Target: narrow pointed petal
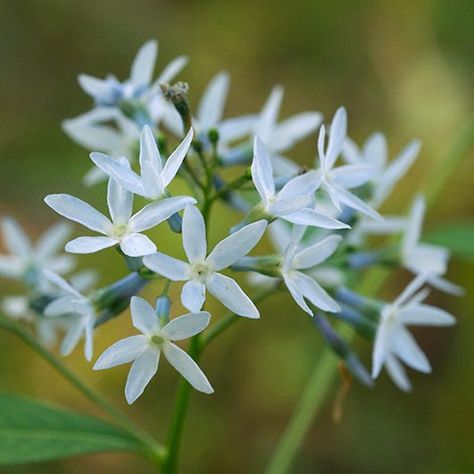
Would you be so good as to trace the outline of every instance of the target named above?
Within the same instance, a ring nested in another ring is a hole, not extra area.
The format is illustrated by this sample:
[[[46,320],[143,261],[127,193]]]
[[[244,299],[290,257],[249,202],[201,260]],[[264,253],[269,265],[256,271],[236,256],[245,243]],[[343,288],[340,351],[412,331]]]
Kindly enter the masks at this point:
[[[229,75],[225,72],[221,72],[212,78],[205,91],[197,109],[197,118],[200,125],[200,131],[205,132],[212,128],[215,128],[220,121],[222,117],[228,93],[230,80]]]
[[[132,233],[123,238],[120,243],[120,247],[123,253],[131,257],[140,257],[152,254],[156,252],[156,245],[146,236],[142,234],[138,233]]]
[[[295,177],[288,181],[277,195],[279,199],[285,199],[298,197],[308,195],[312,195],[317,190],[321,183],[320,173],[314,170]]]
[[[265,141],[268,137],[275,124],[277,123],[279,113],[284,92],[283,87],[278,85],[273,88],[268,98],[261,111],[257,127],[256,134],[260,136]]]
[[[80,74],[78,77],[79,84],[84,91],[89,95],[96,99],[110,96],[110,87],[109,83],[105,80],[99,79],[89,75],[85,74]]]
[[[158,370],[160,356],[160,352],[152,349],[148,349],[137,359],[133,363],[129,372],[125,388],[125,396],[128,403],[131,404],[135,402],[138,397],[140,397],[146,387]]]
[[[314,194],[307,194],[293,197],[281,198],[278,195],[277,199],[268,206],[267,210],[270,215],[275,216],[282,217],[288,214],[312,207],[314,203]]]
[[[52,283],[67,293],[77,297],[81,299],[85,298],[73,287],[63,278],[56,274],[48,270],[43,270],[43,275]]]
[[[183,281],[189,278],[191,269],[188,263],[158,252],[151,255],[148,255],[143,258],[143,262],[146,267],[158,274],[173,281]]]
[[[383,221],[383,217],[376,211],[358,197],[341,187],[336,187],[334,191],[338,199],[341,203],[366,215],[377,221]]]
[[[426,283],[427,279],[427,275],[419,275],[412,280],[394,301],[393,305],[399,307],[406,303],[411,297],[417,293],[420,288]]]
[[[255,319],[260,317],[259,312],[255,305],[234,280],[218,273],[214,273],[206,282],[206,286],[209,292],[225,306],[236,314],[241,316]]]
[[[431,366],[426,356],[420,348],[415,340],[408,330],[402,327],[397,330],[397,331],[392,340],[392,346],[398,357],[406,364],[418,371],[426,373],[431,372]]]
[[[73,196],[66,194],[53,194],[46,196],[45,200],[46,204],[59,214],[71,220],[79,223],[90,229],[103,234],[107,234],[112,224],[105,216],[88,204],[81,200]]]
[[[66,356],[72,353],[72,352],[79,342],[83,334],[84,330],[84,322],[82,317],[76,316],[70,324],[66,334],[61,344],[60,351],[61,355]]]
[[[317,282],[307,275],[300,272],[294,272],[293,281],[296,284],[303,295],[307,299],[315,306],[321,310],[335,313],[340,312],[341,309],[339,305]]]
[[[128,222],[129,219],[132,213],[133,203],[133,194],[122,186],[119,182],[112,178],[109,178],[107,199],[109,212],[113,222],[122,224]],[[124,159],[127,164],[128,164],[128,160]]]
[[[201,310],[205,300],[205,285],[201,282],[197,280],[188,280],[183,286],[181,294],[181,300],[184,307],[193,312],[197,312]]]
[[[375,337],[373,350],[372,355],[372,378],[375,379],[380,373],[389,355],[389,348],[390,350],[389,341],[390,333],[388,329],[388,325],[383,323],[383,320],[378,326]]]
[[[325,148],[326,129],[324,125],[325,124],[321,125],[318,137],[317,145],[317,149],[318,153],[320,169],[323,170],[328,170]]]
[[[63,296],[55,299],[48,304],[45,308],[43,312],[44,316],[49,317],[56,317],[66,315],[74,312],[73,307],[71,300],[71,295],[66,295],[68,296]]]
[[[201,332],[209,325],[210,319],[210,313],[202,311],[204,312],[193,313],[187,314],[173,319],[162,328],[162,333],[166,335],[171,341],[177,341],[189,338]]]
[[[186,196],[179,196],[164,199],[147,205],[130,219],[129,223],[132,229],[137,232],[141,232],[156,226],[166,220],[174,214],[184,208],[188,204],[194,204],[196,199]]]
[[[4,218],[1,223],[2,227],[3,236],[5,244],[9,251],[14,254],[19,256],[24,257],[28,256],[31,252],[32,248],[31,243],[28,237],[23,231],[18,223],[14,219],[10,218]]]
[[[251,134],[255,127],[257,119],[256,115],[243,115],[245,116],[240,116],[223,120],[219,127],[219,136],[223,143],[228,143],[236,141],[242,138]]]
[[[193,205],[187,205],[185,209],[183,217],[182,230],[183,246],[187,257],[190,263],[201,262],[205,259],[207,250],[206,243],[206,234],[204,218],[199,210]]]
[[[180,168],[188,152],[193,139],[194,133],[193,129],[191,128],[185,137],[171,155],[168,157],[161,173],[164,186],[168,186],[171,181],[173,180]]]
[[[448,312],[433,306],[421,304],[410,304],[410,305],[402,309],[398,312],[398,317],[401,323],[405,325],[432,326],[447,326],[455,324],[456,322],[455,318]]]
[[[427,281],[432,287],[445,292],[452,295],[457,296],[463,296],[465,293],[465,289],[462,287],[442,277],[438,276],[430,276]]]
[[[240,258],[248,254],[255,246],[259,242],[263,235],[267,226],[267,221],[261,220],[248,225],[219,242],[207,258],[208,263],[215,271],[219,271],[230,266]]]
[[[67,252],[79,254],[88,254],[97,252],[104,249],[109,248],[117,244],[120,242],[116,239],[104,236],[100,236],[94,237],[85,236],[74,239],[66,244],[65,249]]]
[[[131,192],[138,195],[145,196],[145,192],[140,178],[134,171],[130,169],[130,166],[125,166],[118,161],[102,153],[93,152],[89,155],[91,159],[97,167],[110,177],[115,179],[118,182],[126,189]]]
[[[285,120],[276,126],[273,134],[274,138],[272,144],[272,152],[283,152],[293,147],[297,143],[315,131],[322,121],[322,115],[318,112],[303,112]]]
[[[365,164],[371,165],[378,171],[382,170],[386,163],[387,159],[387,145],[385,136],[381,132],[376,132],[371,135],[366,141],[363,148],[363,153],[365,160]]]
[[[407,255],[414,250],[420,239],[426,205],[423,196],[419,195],[415,200],[412,206],[405,234],[402,243],[403,254]]]
[[[0,276],[7,278],[14,279],[20,278],[24,270],[24,266],[22,261],[19,257],[15,256],[5,255],[0,255]]]
[[[293,278],[293,272],[291,275],[285,274],[283,276],[284,281],[291,295],[297,304],[307,313],[311,316],[313,316],[313,312],[306,303],[304,299],[303,294]]]
[[[412,387],[405,370],[402,365],[395,356],[389,354],[386,359],[385,366],[390,377],[397,387],[406,392],[410,391]]]
[[[335,168],[331,173],[331,176],[334,182],[339,186],[345,189],[351,189],[362,185],[374,178],[376,170],[373,166],[365,165],[348,165]]]
[[[207,378],[196,363],[187,353],[177,346],[171,343],[169,343],[163,346],[163,352],[166,358],[171,365],[197,390],[207,394],[213,393],[214,391]]]
[[[103,352],[94,365],[92,370],[101,370],[106,369],[120,365],[129,363],[141,356],[148,347],[148,340],[146,336],[142,335],[135,335],[119,340]]]
[[[309,226],[313,226],[328,229],[350,229],[349,225],[328,216],[322,214],[310,208],[306,208],[281,216],[281,218],[294,224]]]
[[[336,235],[331,235],[304,249],[296,254],[293,260],[293,267],[296,269],[307,269],[315,266],[326,260],[328,258],[334,253],[342,240],[342,236]]]
[[[252,179],[257,190],[260,196],[264,202],[267,202],[268,198],[273,196],[275,193],[275,185],[273,177],[273,171],[270,158],[262,142],[257,135],[254,142],[254,156],[251,167]]]
[[[93,342],[94,322],[94,318],[89,318],[86,322],[84,326],[84,339],[85,337],[84,346],[84,355],[87,361],[91,361],[93,354]]]
[[[187,64],[188,62],[188,57],[182,55],[175,58],[169,62],[160,75],[154,85],[158,85],[162,83],[171,81],[176,75],[178,75]]]
[[[60,250],[62,250],[64,243],[72,232],[72,228],[69,223],[59,222],[51,227],[41,235],[36,244],[36,248],[35,252],[37,256],[43,257],[48,257],[53,255]]]
[[[130,78],[134,85],[138,86],[143,85],[149,85],[151,82],[158,52],[158,42],[152,40],[145,43],[139,50],[132,64]]]
[[[331,124],[328,145],[326,155],[327,165],[328,169],[332,168],[341,152],[345,141],[347,129],[347,114],[345,108],[341,107],[336,112]]]
[[[140,297],[135,296],[131,297],[130,306],[133,326],[145,335],[157,333],[160,329],[159,319],[155,312],[154,308],[145,300]]]

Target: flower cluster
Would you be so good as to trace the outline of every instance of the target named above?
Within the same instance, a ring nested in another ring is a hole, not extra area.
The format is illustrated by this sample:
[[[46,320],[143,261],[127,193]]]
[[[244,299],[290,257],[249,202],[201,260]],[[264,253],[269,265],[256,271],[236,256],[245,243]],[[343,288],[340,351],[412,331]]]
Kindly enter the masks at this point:
[[[58,214],[100,235],[79,236],[65,244],[66,253],[89,254],[113,247],[119,251],[130,275],[103,288],[91,290],[91,281],[80,274],[66,277],[73,268],[73,257],[57,253],[71,231],[64,223],[54,226],[33,246],[14,220],[4,218],[2,228],[7,255],[0,255],[0,276],[24,282],[28,294],[2,299],[3,310],[13,317],[22,318],[36,325],[40,339],[51,345],[58,330],[65,333],[60,352],[68,355],[83,337],[85,357],[92,360],[95,329],[123,312],[130,304],[132,324],[141,334],[128,336],[109,347],[95,362],[94,370],[132,363],[124,391],[129,404],[138,398],[157,371],[161,354],[198,391],[212,394],[213,388],[193,358],[175,343],[192,337],[198,346],[219,316],[203,310],[209,294],[236,316],[257,319],[261,316],[254,297],[227,272],[247,272],[248,282],[266,297],[285,290],[303,312],[312,317],[327,342],[360,381],[371,385],[371,377],[351,348],[338,336],[336,321],[343,321],[374,344],[372,378],[377,377],[383,366],[400,389],[409,390],[410,384],[400,361],[420,372],[428,372],[431,366],[406,326],[451,325],[455,319],[443,310],[421,303],[427,296],[426,286],[457,294],[463,290],[445,279],[449,254],[446,249],[420,242],[425,204],[422,196],[417,196],[407,217],[382,216],[380,207],[414,162],[421,146],[414,140],[393,160],[388,160],[385,137],[377,132],[360,149],[347,135],[347,112],[339,107],[329,124],[322,124],[322,114],[311,110],[278,122],[283,89],[275,86],[259,113],[223,119],[230,81],[227,72],[218,73],[210,82],[193,114],[186,83],[168,84],[188,62],[184,56],[173,61],[154,79],[158,43],[150,41],[141,48],[133,62],[129,79],[120,82],[114,75],[103,79],[81,74],[78,82],[94,102],[92,110],[63,124],[66,133],[89,150],[94,167],[84,178],[88,186],[107,180],[107,216],[81,199],[67,194],[49,194],[44,202]],[[416,276],[393,304],[358,294],[352,287],[367,266],[384,265],[392,269],[404,268]],[[220,201],[219,214],[232,207],[242,217],[209,252],[208,226],[217,216],[213,206]],[[306,137],[317,138],[317,159],[301,165],[287,157],[294,145]],[[167,224],[182,243],[187,262],[160,251],[159,231]],[[182,281],[181,303],[190,313],[170,319],[169,286]],[[137,295],[142,288],[155,282],[160,286],[155,307]],[[376,250],[370,247],[372,234],[393,236]],[[271,254],[253,250],[268,248],[267,236],[275,249]],[[234,179],[228,177],[227,167],[234,169]],[[174,136],[177,146],[169,146]]]

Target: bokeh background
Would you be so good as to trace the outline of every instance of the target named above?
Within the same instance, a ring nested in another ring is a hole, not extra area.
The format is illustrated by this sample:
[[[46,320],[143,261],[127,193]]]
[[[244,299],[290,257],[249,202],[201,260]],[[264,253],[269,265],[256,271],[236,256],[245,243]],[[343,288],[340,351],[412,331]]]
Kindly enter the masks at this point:
[[[80,179],[90,166],[86,152],[62,134],[60,121],[88,110],[91,104],[74,79],[80,71],[103,76],[111,71],[124,78],[137,49],[148,38],[160,40],[158,70],[172,57],[186,52],[192,60],[181,77],[191,84],[191,102],[196,101],[208,80],[218,71],[226,68],[233,78],[227,111],[230,116],[259,109],[275,82],[285,85],[283,116],[307,109],[322,110],[327,120],[341,103],[349,109],[349,134],[360,142],[375,129],[387,132],[392,156],[413,136],[423,139],[423,151],[409,178],[397,189],[386,209],[404,210],[427,170],[450,150],[472,118],[474,55],[474,4],[472,0],[304,1],[219,1],[3,0],[0,4],[0,214],[13,214],[34,237],[57,218],[41,201],[48,192],[70,192],[104,207],[104,187],[85,190]],[[377,473],[443,474],[474,472],[474,385],[473,342],[474,263],[454,260],[448,276],[468,289],[461,300],[437,294],[431,300],[455,314],[460,322],[453,329],[416,331],[435,369],[431,377],[410,373],[415,389],[409,396],[398,391],[384,375],[372,391],[355,384],[344,401],[342,421],[333,422],[334,397],[328,401],[310,432],[293,471],[298,474]],[[322,341],[307,319],[286,296],[278,296],[263,305],[261,322],[243,321],[209,348],[201,363],[217,391],[212,398],[193,393],[180,463],[183,473],[260,473],[319,355]],[[97,411],[17,340],[0,333],[0,389],[33,395],[89,413]],[[94,374],[78,349],[66,361],[89,382],[151,431],[164,436],[177,380],[176,374],[163,363],[158,377],[133,407],[126,407],[122,392],[127,366]],[[86,471],[120,474],[152,472],[135,456],[113,454],[1,469],[1,473],[74,474]],[[427,228],[473,216],[474,159],[472,153],[457,170],[427,222]],[[98,266],[105,285],[126,272],[113,250],[80,259],[81,267]],[[96,339],[96,354],[118,338],[132,333],[126,314],[102,328]],[[314,156],[314,137],[294,150],[293,157],[307,163]],[[211,239],[214,243],[237,218],[218,209],[221,216]],[[391,280],[384,291],[390,298],[405,284],[408,275],[400,273]],[[157,234],[161,247],[175,252],[180,240]],[[356,347],[364,361],[370,363],[370,346],[359,340]],[[2,295],[18,291],[11,283],[2,282]],[[212,309],[217,316],[223,308],[215,304]],[[151,299],[157,288],[145,292]]]

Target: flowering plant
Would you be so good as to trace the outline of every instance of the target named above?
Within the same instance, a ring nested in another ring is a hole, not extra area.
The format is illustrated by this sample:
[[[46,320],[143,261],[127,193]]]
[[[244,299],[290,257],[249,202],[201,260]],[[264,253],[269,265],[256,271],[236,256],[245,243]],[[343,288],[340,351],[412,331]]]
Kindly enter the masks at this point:
[[[430,287],[459,296],[463,289],[445,279],[450,250],[422,241],[422,229],[426,199],[419,193],[406,217],[383,216],[380,207],[417,158],[421,144],[414,139],[393,159],[388,161],[385,137],[377,132],[360,149],[347,135],[347,112],[342,106],[325,126],[319,111],[304,112],[279,122],[278,115],[284,89],[276,86],[259,113],[223,119],[230,80],[226,72],[213,77],[195,111],[189,103],[187,83],[169,84],[188,62],[183,56],[171,62],[156,80],[152,78],[159,44],[150,40],[138,51],[127,80],[79,75],[79,84],[94,100],[93,110],[63,123],[66,134],[88,149],[94,166],[83,179],[87,186],[107,184],[106,201],[110,218],[79,198],[64,193],[46,195],[45,202],[54,212],[100,235],[80,236],[65,243],[65,255],[61,248],[72,230],[66,222],[54,225],[33,245],[14,219],[4,218],[1,224],[7,253],[0,256],[0,275],[24,284],[24,295],[3,297],[0,326],[22,338],[74,385],[112,417],[116,425],[4,396],[4,406],[41,413],[32,417],[27,428],[42,427],[56,433],[59,446],[46,448],[41,444],[0,456],[6,462],[23,462],[97,451],[130,450],[141,453],[165,473],[176,472],[180,438],[191,387],[206,394],[218,393],[197,362],[207,345],[239,320],[264,317],[257,304],[278,292],[286,293],[318,331],[344,368],[365,386],[372,386],[383,369],[404,392],[412,389],[404,365],[421,372],[431,372],[431,365],[407,326],[452,326],[455,318],[440,308],[423,303]],[[67,355],[83,342],[86,361],[94,359],[94,335],[97,329],[129,308],[134,329],[96,358],[92,369],[105,370],[121,364],[131,364],[125,386],[125,398],[129,404],[137,402],[165,358],[182,377],[167,443],[162,445],[84,384],[51,351],[61,335],[60,354]],[[88,254],[115,248],[129,275],[103,288],[95,288],[93,272],[71,274],[75,264],[74,254]],[[392,271],[403,267],[413,274],[413,280],[393,302],[384,301],[357,284],[371,267]],[[311,411],[290,426],[266,472],[286,472],[295,450],[287,440],[293,435],[301,437],[311,420]],[[241,217],[211,251],[207,232],[218,202]],[[184,249],[186,262],[164,252],[147,231],[168,227]],[[319,133],[315,158],[300,166],[286,156],[296,142]],[[373,345],[372,370],[368,372],[350,344],[355,333]],[[188,313],[177,317],[168,292],[174,284],[182,285],[180,301]],[[221,304],[213,315],[204,309],[209,297],[218,300]],[[254,249],[268,237],[274,250],[269,253]],[[236,278],[241,272],[254,291],[242,289]],[[156,300],[146,300],[138,295],[148,285]],[[386,237],[375,249],[372,234]],[[84,441],[84,434],[96,433],[95,441]],[[179,346],[185,339],[191,339],[187,351]],[[61,438],[61,429],[70,431],[70,438]],[[228,168],[235,169],[234,178],[228,179]],[[11,418],[10,428],[23,421]]]

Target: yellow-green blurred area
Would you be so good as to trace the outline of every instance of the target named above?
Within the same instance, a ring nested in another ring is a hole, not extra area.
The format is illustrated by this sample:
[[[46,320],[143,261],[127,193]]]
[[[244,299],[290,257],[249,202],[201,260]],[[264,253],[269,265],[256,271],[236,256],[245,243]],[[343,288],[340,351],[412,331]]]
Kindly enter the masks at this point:
[[[386,209],[392,212],[404,212],[416,192],[429,184],[422,177],[449,153],[472,118],[474,58],[474,1],[466,0],[406,1],[287,1],[183,1],[3,0],[0,4],[0,157],[1,180],[0,213],[15,216],[33,237],[59,218],[42,202],[46,193],[70,192],[105,210],[105,186],[86,189],[80,180],[91,164],[87,153],[62,133],[59,122],[88,110],[93,105],[77,84],[76,75],[82,71],[100,77],[112,72],[124,79],[138,47],[151,37],[160,40],[158,70],[177,54],[188,54],[191,61],[179,78],[189,82],[191,104],[196,103],[209,79],[224,68],[232,77],[227,116],[259,111],[274,83],[286,86],[282,116],[310,109],[321,110],[328,121],[339,105],[348,107],[350,135],[360,143],[376,129],[387,133],[391,157],[412,137],[423,139],[422,154],[407,179],[397,187]],[[343,402],[341,421],[333,422],[335,395],[342,383],[338,378],[331,396],[308,435],[292,472],[299,474],[379,473],[442,474],[474,472],[474,385],[473,342],[474,264],[453,260],[448,277],[466,288],[467,295],[459,299],[434,292],[429,301],[450,311],[459,319],[455,328],[414,331],[435,369],[431,376],[409,373],[415,387],[411,395],[402,393],[383,375],[371,391],[355,382]],[[199,362],[217,391],[212,397],[193,392],[183,442],[180,473],[260,474],[321,352],[322,340],[309,319],[284,293],[261,305],[261,321],[242,320],[212,345]],[[165,362],[139,401],[131,407],[126,406],[123,389],[128,366],[94,373],[78,348],[65,362],[147,429],[164,439],[178,377]],[[97,411],[22,343],[8,335],[0,334],[0,390],[22,393],[98,415]],[[474,164],[472,152],[461,163],[427,218],[427,228],[474,216]],[[96,472],[120,474],[153,472],[149,466],[133,455],[104,454],[57,462],[0,469],[1,473],[43,474]],[[124,263],[113,249],[79,259],[80,268],[97,267],[104,285],[125,274]],[[135,333],[126,314],[100,328],[95,339],[95,357],[116,340]],[[221,207],[214,209],[211,244],[223,237],[239,216]],[[151,233],[160,249],[178,257],[181,251],[180,237],[161,227]],[[315,155],[315,135],[292,151],[291,157],[309,165]],[[396,274],[383,291],[386,298],[393,298],[407,281],[407,273]],[[359,339],[355,347],[365,363],[370,366],[371,346]],[[211,301],[210,310],[216,320],[225,312],[222,306]],[[20,288],[2,281],[1,294],[15,294]],[[151,301],[161,288],[159,282],[146,289],[145,296]],[[172,295],[177,301],[181,285],[172,285]],[[172,314],[178,315],[181,307],[176,303]]]

